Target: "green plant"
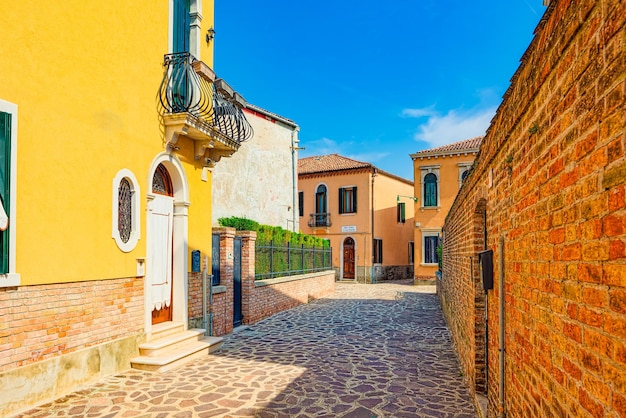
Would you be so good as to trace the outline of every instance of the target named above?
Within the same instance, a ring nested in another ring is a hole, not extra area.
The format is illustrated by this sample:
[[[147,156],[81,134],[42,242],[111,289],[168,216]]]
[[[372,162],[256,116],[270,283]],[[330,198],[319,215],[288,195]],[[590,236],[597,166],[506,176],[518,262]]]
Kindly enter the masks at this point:
[[[528,131],[532,135],[540,131],[540,127],[538,123],[535,120],[535,123],[534,121]]]
[[[440,271],[442,268],[442,245],[440,244],[435,248],[438,260],[438,267]]]
[[[232,217],[222,218],[218,218],[218,222],[221,227],[232,227],[239,231],[257,231],[260,225],[259,223],[253,220],[245,218],[236,217]]]

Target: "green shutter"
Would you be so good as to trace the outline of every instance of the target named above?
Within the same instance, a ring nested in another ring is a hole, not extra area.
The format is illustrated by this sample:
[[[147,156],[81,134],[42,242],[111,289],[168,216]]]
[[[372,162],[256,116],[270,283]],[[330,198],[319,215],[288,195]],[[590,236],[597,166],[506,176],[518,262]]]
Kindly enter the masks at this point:
[[[344,212],[344,190],[343,188],[339,188],[339,196],[338,201],[339,206],[338,210],[339,214],[343,214]]]
[[[5,211],[11,219],[10,206],[10,187],[11,135],[11,115],[0,111],[0,196]],[[0,273],[5,274],[9,272],[9,228],[7,230],[0,232]]]
[[[357,211],[357,186],[353,187],[353,210],[355,214]]]

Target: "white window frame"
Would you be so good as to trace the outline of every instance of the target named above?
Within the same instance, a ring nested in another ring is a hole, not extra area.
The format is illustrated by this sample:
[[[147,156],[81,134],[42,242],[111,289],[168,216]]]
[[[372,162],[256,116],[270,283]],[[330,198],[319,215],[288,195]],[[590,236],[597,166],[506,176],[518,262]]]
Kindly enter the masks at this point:
[[[473,164],[473,162],[462,162],[457,164],[458,165],[459,175],[458,179],[459,185],[459,189],[461,188],[463,183],[463,179],[462,177],[464,173],[468,172],[471,168]]]
[[[441,234],[441,228],[437,229],[422,229],[421,232],[422,237],[421,242],[421,261],[420,265],[425,266],[438,266],[438,263],[426,263],[425,258],[426,253],[425,250],[425,245],[426,237],[439,237]]]
[[[440,184],[440,165],[429,165],[425,166],[420,166],[420,179],[421,185],[420,208],[421,210],[428,209],[440,209],[440,199],[441,195]],[[424,206],[425,198],[425,185],[424,181],[426,176],[431,173],[437,177],[437,202],[436,206]]]
[[[17,148],[18,140],[17,136],[18,128],[18,106],[13,103],[5,101],[0,99],[0,111],[11,115],[11,153],[10,158],[11,162],[10,181],[10,198],[9,221],[9,272],[5,274],[0,274],[0,288],[5,287],[15,287],[20,286],[21,282],[20,274],[16,273],[16,220],[17,216],[16,207],[17,195],[16,191],[17,161]]]
[[[124,168],[119,171],[114,178],[112,184],[112,237],[122,252],[131,252],[136,246],[140,237],[140,189],[139,184],[134,174],[128,169]],[[127,179],[130,184],[132,192],[132,224],[130,237],[128,242],[123,242],[120,236],[118,227],[119,201],[119,187],[122,179]]]
[[[358,186],[354,185],[350,185],[346,186],[342,186],[338,188],[341,190],[350,189],[352,190],[352,201],[351,203],[353,208],[358,205],[354,204],[357,200],[356,192],[354,189]],[[346,209],[344,208],[344,212],[341,212],[338,207],[338,214],[342,215],[354,215],[358,212],[356,210],[348,212],[345,211]],[[342,205],[342,202],[338,202],[338,205]]]

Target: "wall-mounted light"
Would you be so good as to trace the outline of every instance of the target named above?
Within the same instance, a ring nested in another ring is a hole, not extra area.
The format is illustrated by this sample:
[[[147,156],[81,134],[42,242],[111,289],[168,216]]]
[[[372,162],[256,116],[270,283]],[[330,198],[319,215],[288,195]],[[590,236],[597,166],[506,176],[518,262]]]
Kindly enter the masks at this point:
[[[214,39],[215,35],[215,31],[213,27],[210,27],[207,31],[206,36],[206,40],[207,44]]]
[[[418,198],[413,196],[411,196],[397,195],[397,203],[400,203],[400,198],[403,197],[408,199],[412,199],[415,202],[419,201],[418,200]]]

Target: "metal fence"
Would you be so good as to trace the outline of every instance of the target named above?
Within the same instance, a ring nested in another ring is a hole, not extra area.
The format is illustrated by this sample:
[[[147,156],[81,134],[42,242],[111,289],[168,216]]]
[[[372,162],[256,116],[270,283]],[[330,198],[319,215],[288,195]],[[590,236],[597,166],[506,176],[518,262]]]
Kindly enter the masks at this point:
[[[266,245],[255,245],[255,280],[274,278],[327,270],[332,268],[332,248],[307,248],[304,244],[299,246],[293,246],[288,243],[285,245],[274,245],[273,241]]]

